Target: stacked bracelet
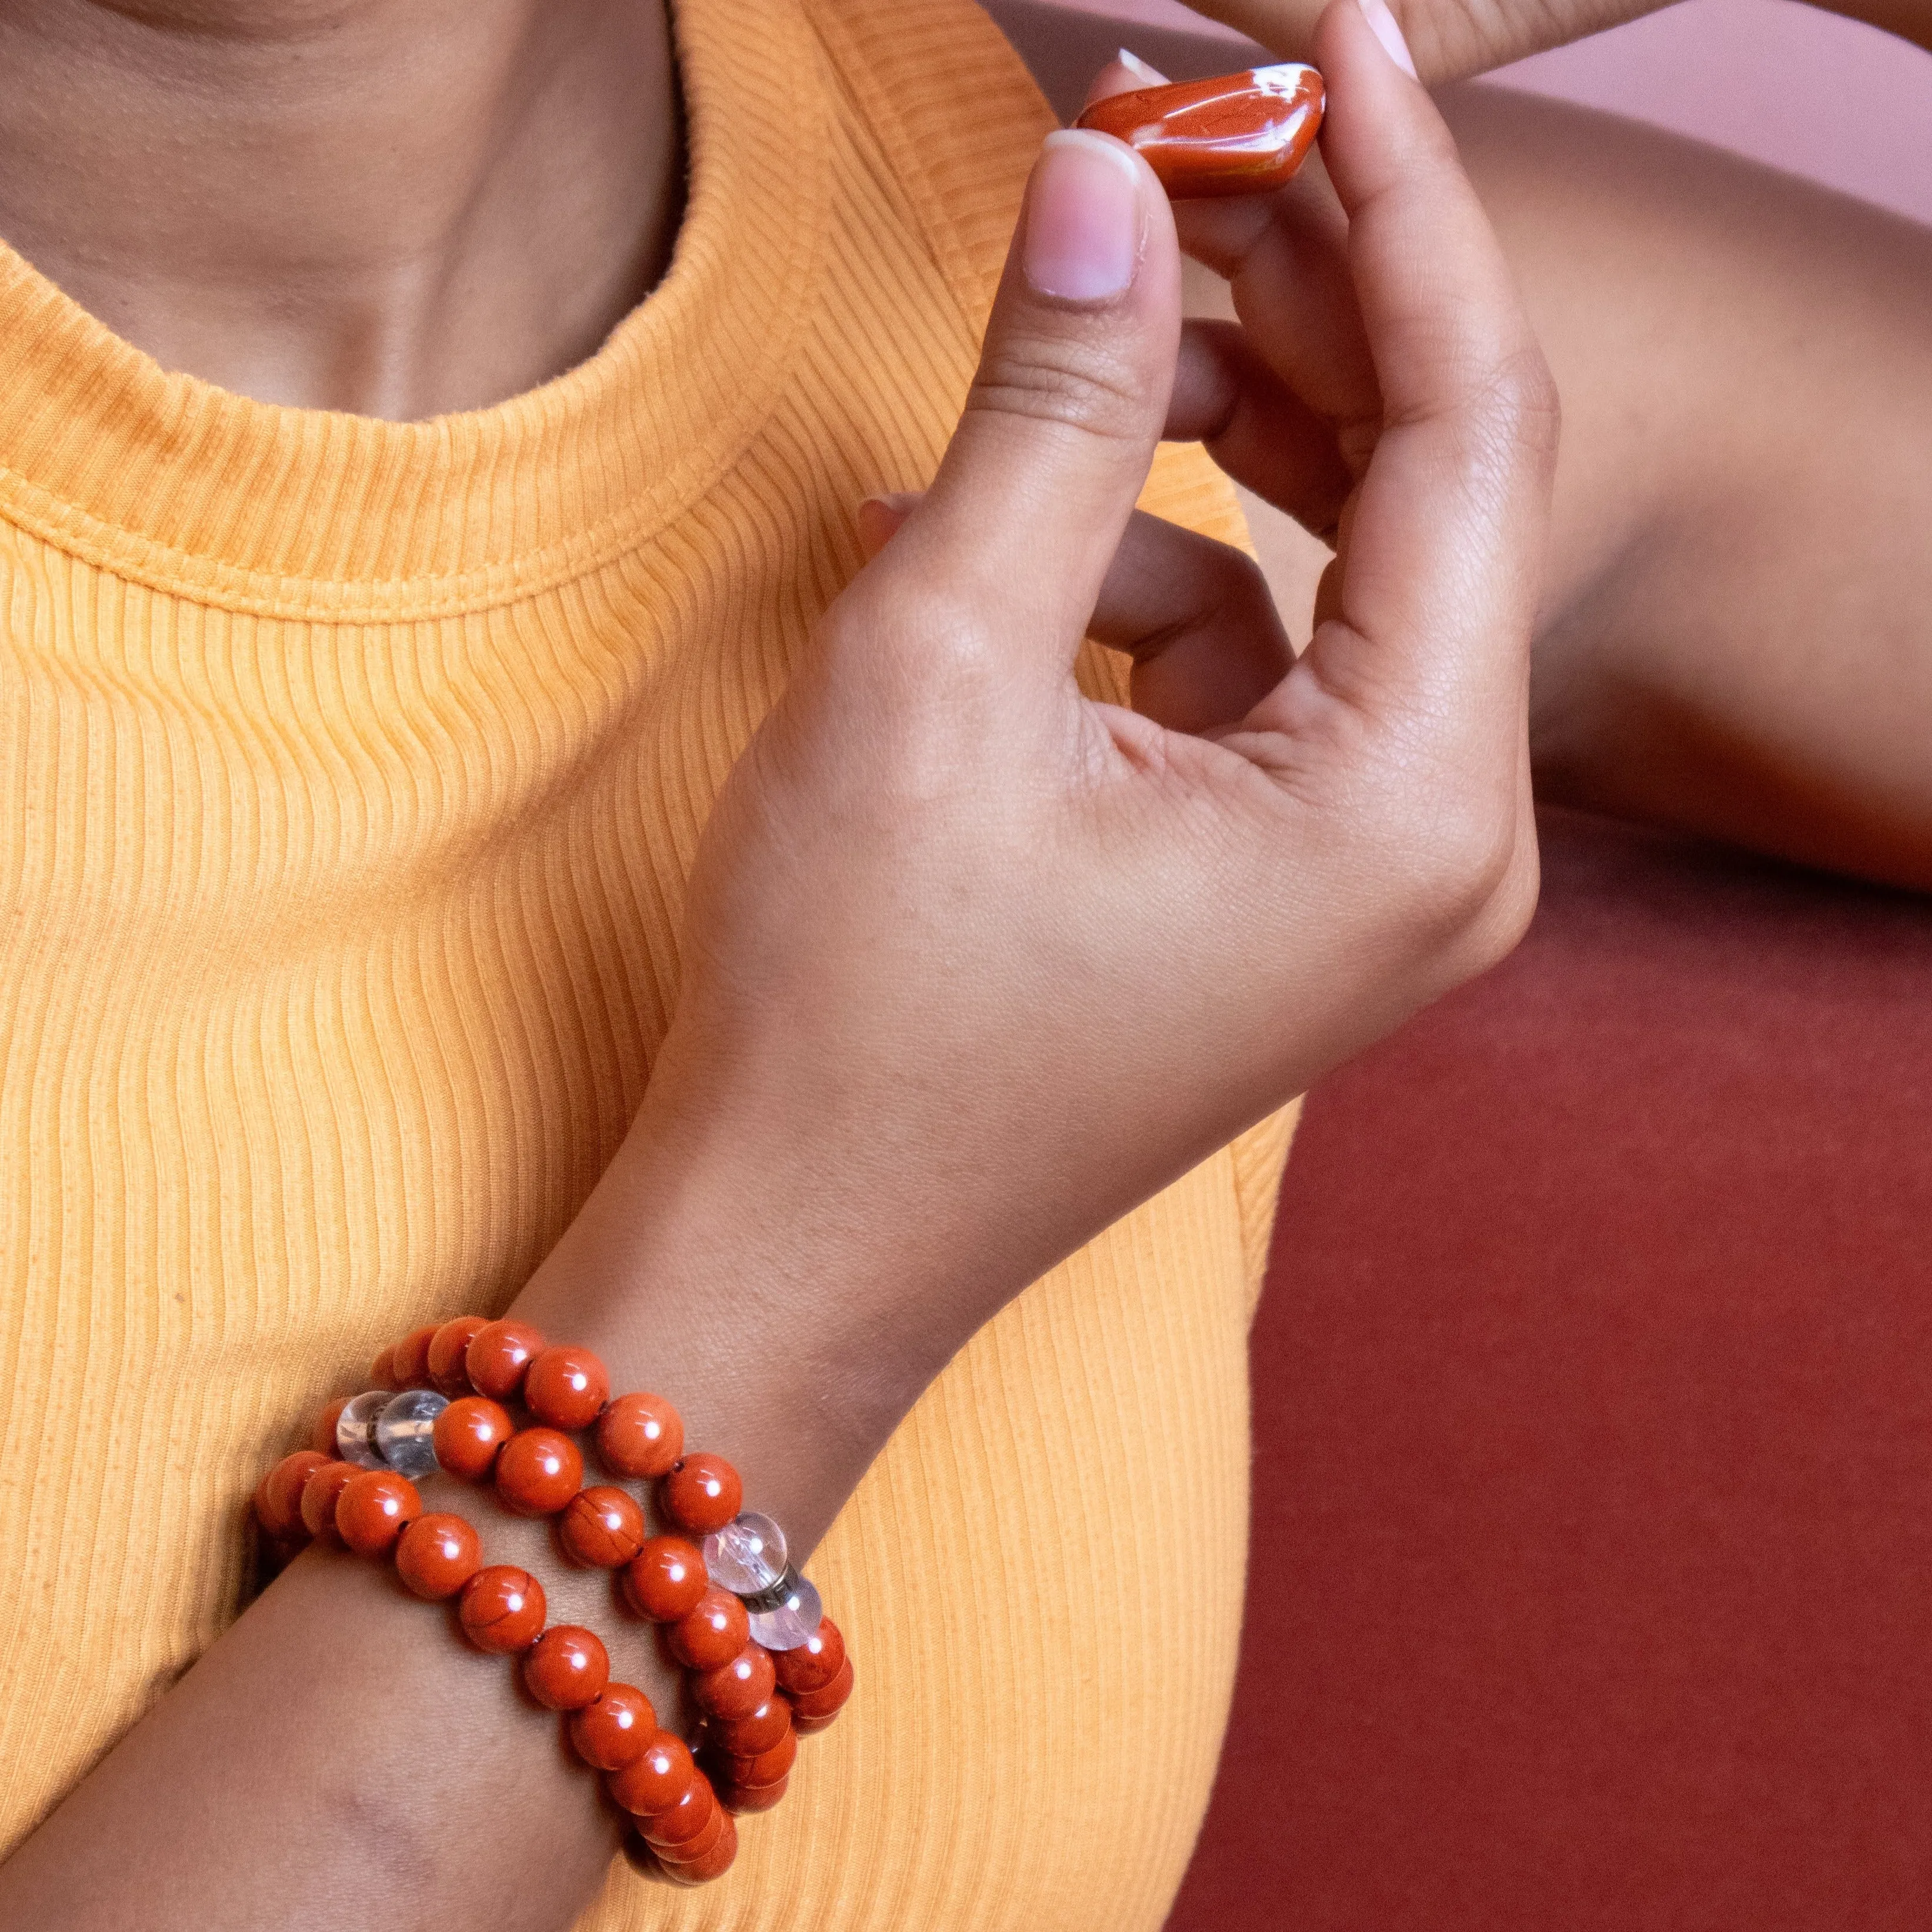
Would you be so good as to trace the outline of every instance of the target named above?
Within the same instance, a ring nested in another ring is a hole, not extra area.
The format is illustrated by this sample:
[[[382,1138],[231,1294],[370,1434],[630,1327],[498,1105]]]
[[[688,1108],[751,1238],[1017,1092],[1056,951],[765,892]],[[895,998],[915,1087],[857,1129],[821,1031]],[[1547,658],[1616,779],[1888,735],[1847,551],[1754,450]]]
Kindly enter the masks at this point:
[[[742,1510],[742,1481],[724,1458],[685,1450],[682,1418],[662,1398],[640,1392],[610,1400],[608,1374],[593,1353],[568,1345],[552,1347],[528,1324],[468,1316],[414,1331],[376,1359],[370,1390],[333,1402],[318,1420],[313,1448],[286,1457],[262,1479],[254,1511],[273,1556],[284,1561],[310,1539],[392,1558],[404,1586],[426,1600],[454,1600],[464,1636],[482,1651],[521,1658],[524,1684],[538,1702],[566,1714],[577,1754],[601,1772],[662,1870],[692,1883],[722,1874],[736,1852],[735,1813],[768,1810],[784,1795],[799,1736],[829,1725],[851,1691],[853,1667],[814,1587],[790,1564],[784,1533],[768,1516]],[[484,1565],[477,1532],[460,1516],[424,1513],[414,1480],[440,1468],[466,1481],[488,1480],[513,1514],[555,1519],[563,1549],[577,1563],[618,1571],[630,1606],[662,1626],[704,1718],[696,1752],[658,1722],[644,1692],[610,1679],[608,1650],[595,1633],[578,1626],[549,1627],[542,1584],[520,1568]],[[598,1460],[613,1477],[657,1484],[656,1505],[672,1531],[652,1535],[638,1501],[616,1484],[584,1484],[584,1459],[572,1436],[594,1430]],[[520,1430],[502,1404],[520,1396],[533,1420]]]

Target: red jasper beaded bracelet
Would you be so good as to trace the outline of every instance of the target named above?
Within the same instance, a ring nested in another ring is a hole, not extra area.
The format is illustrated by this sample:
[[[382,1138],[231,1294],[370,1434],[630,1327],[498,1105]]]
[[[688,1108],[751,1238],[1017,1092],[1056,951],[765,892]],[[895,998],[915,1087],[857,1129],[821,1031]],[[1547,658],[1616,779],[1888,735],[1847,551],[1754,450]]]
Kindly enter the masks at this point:
[[[521,1658],[524,1685],[540,1704],[566,1714],[577,1754],[599,1772],[665,1875],[690,1883],[720,1875],[736,1855],[735,1813],[769,1810],[784,1795],[800,1736],[824,1728],[850,1695],[854,1672],[838,1629],[823,1614],[816,1591],[787,1562],[783,1533],[767,1518],[742,1512],[742,1482],[724,1458],[685,1450],[682,1418],[662,1398],[640,1392],[610,1400],[608,1372],[592,1352],[568,1345],[552,1347],[528,1324],[468,1316],[413,1331],[376,1359],[370,1391],[332,1403],[318,1420],[313,1448],[283,1459],[257,1488],[254,1512],[273,1555],[284,1561],[310,1540],[392,1559],[404,1586],[426,1600],[455,1600],[464,1634],[479,1650]],[[634,1610],[662,1625],[704,1718],[698,1752],[662,1728],[643,1691],[610,1680],[608,1652],[596,1634],[580,1626],[549,1627],[542,1584],[519,1568],[484,1565],[477,1532],[453,1514],[424,1514],[412,1478],[440,1468],[468,1481],[492,1480],[500,1501],[514,1514],[555,1518],[564,1550],[578,1563],[622,1572],[622,1593]],[[598,1460],[613,1476],[657,1483],[657,1506],[680,1534],[650,1534],[639,1502],[614,1484],[584,1486],[584,1458],[571,1435],[594,1427]],[[533,1421],[520,1431],[502,1402],[520,1396]]]

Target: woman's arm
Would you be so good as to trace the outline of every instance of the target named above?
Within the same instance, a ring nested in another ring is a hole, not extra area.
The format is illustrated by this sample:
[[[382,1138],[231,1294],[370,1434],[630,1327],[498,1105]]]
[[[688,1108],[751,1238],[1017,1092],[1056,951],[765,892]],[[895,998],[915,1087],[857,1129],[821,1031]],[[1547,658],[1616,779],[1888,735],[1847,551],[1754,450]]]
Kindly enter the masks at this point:
[[[1708,148],[1609,116],[1490,87],[1449,93],[1443,106],[1516,272],[1565,403],[1551,557],[1532,681],[1532,746],[1543,795],[1720,836],[1798,860],[1923,889],[1932,881],[1932,230]]]
[[[1922,535],[1932,524],[1932,231],[1785,176],[1635,123],[1496,88],[1466,87],[1442,97],[1473,180],[1498,230],[1565,405],[1550,559],[1532,681],[1532,749],[1539,795],[1722,838],[1789,858],[1914,887],[1932,885],[1932,550]],[[1258,547],[1285,612],[1308,610],[1326,552],[1262,506],[1255,518]],[[1110,23],[1073,20],[1042,40],[1042,8],[1008,4],[1002,16],[1058,86],[1111,39]],[[1210,209],[1184,218],[1182,236],[1239,280],[1246,256],[1217,250],[1228,224]],[[1227,64],[1226,43],[1169,38],[1158,51],[1190,75]],[[1203,313],[1232,314],[1226,291],[1202,275],[1193,294]],[[1236,478],[1267,495],[1266,475],[1234,460]]]
[[[1555,437],[1551,390],[1489,230],[1427,98],[1384,56],[1351,0],[1339,0],[1320,34],[1335,104],[1325,137],[1357,244],[1354,291],[1390,406],[1350,368],[1357,419],[1347,443],[1311,430],[1310,465],[1349,469],[1352,532],[1322,629],[1298,663],[1244,559],[1132,513],[1160,434],[1180,336],[1179,256],[1169,210],[1145,164],[1098,136],[1057,140],[1036,171],[968,409],[925,501],[864,518],[876,558],[838,599],[713,811],[689,887],[677,1012],[627,1144],[514,1311],[602,1352],[618,1383],[666,1393],[808,1552],[899,1418],[956,1348],[1028,1281],[1344,1055],[1512,944],[1534,901],[1523,688]],[[300,1558],[0,1870],[0,1924],[44,1932],[212,1932],[394,1924],[423,1931],[562,1932],[597,1886],[619,1834],[548,1716],[516,1704],[502,1662],[464,1654],[438,1616],[348,1558]],[[560,1618],[611,1630],[603,1582],[562,1571],[542,1528],[510,1522],[470,1496],[492,1555],[537,1571]],[[1087,700],[1073,675],[1090,618],[1136,658],[1142,715]],[[613,1656],[672,1715],[670,1687],[634,1633]]]

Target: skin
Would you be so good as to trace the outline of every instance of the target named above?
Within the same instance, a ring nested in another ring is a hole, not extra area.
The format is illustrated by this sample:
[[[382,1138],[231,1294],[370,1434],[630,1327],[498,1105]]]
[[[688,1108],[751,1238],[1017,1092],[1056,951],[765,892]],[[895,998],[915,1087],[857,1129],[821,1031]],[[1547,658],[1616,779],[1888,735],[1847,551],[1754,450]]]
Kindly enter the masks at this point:
[[[866,512],[876,551],[720,801],[693,880],[685,998],[629,1141],[516,1312],[600,1350],[622,1387],[650,1375],[808,1550],[917,1393],[1005,1299],[1205,1150],[1509,945],[1534,897],[1524,692],[1554,442],[1554,398],[1508,274],[1430,110],[1342,8],[1315,43],[1335,101],[1327,148],[1334,178],[1188,237],[1229,274],[1244,338],[1179,326],[1179,263],[1158,196],[1132,296],[1100,308],[1051,301],[1010,274],[972,408],[928,498]],[[656,276],[676,221],[676,98],[659,14],[631,4],[270,1],[176,10],[26,0],[0,14],[0,229],[96,311],[165,361],[258,395],[406,418],[501,398],[579,361]],[[300,1559],[0,1870],[0,1924],[92,1929],[398,1923],[562,1932],[595,1888],[620,1833],[556,1750],[553,1722],[505,1696],[502,1672],[344,1557]],[[1566,171],[1561,116],[1517,163],[1509,109],[1452,105],[1580,421],[1562,461],[1542,662],[1588,663],[1606,639],[1654,650],[1669,578],[1629,598],[1618,572],[1660,518],[1756,514],[1816,453],[1748,417],[1736,472],[1666,427],[1735,351],[1726,301],[1768,304],[1761,343],[1813,382],[1787,272],[1817,208],[1754,178],[1742,189],[1794,254],[1762,256],[1735,218],[1677,229],[1657,160],[1616,134]],[[1235,556],[1128,517],[1172,382],[1176,416],[1283,511],[1346,534],[1341,561],[1296,590],[1321,622],[1299,664],[1256,574]],[[1916,377],[1910,304],[1875,268],[1883,245],[1831,204],[1875,426]],[[1726,617],[1751,574],[1718,554],[1690,638],[1739,645],[1706,685],[1729,718],[1758,716],[1747,622]],[[541,1534],[464,1496],[494,1554],[543,1574],[554,1616],[621,1632],[600,1592],[558,1569]],[[1846,528],[1897,500],[1896,442],[1850,440],[1808,514],[1850,488]],[[1067,676],[1073,644],[1094,622],[1136,658],[1136,716],[1085,704]],[[1860,621],[1835,626],[1832,702],[1912,592],[1887,564]],[[1634,378],[1615,302],[1635,268],[1631,327],[1690,338],[1653,394]],[[1652,200],[1580,247],[1571,206],[1610,166]],[[1816,635],[1842,575],[1785,556],[1787,622]],[[634,1636],[614,1662],[674,1714],[670,1682]],[[1664,304],[1720,229],[1724,265],[1694,302]],[[406,208],[383,190],[396,154],[424,182]],[[1097,988],[1081,1013],[1050,995],[1071,969]],[[1869,659],[1868,691],[1900,674],[1898,648]],[[421,115],[423,73],[447,112]]]
[[[1439,100],[1506,250],[1564,404],[1564,428],[1532,684],[1531,744],[1538,796],[1741,843],[1783,857],[1917,889],[1932,888],[1932,764],[1922,750],[1932,706],[1932,555],[1916,538],[1932,515],[1932,233],[1910,222],[1697,144],[1604,116],[1491,88],[1444,89]],[[1274,514],[1266,385],[1244,388],[1204,320],[1183,352],[1184,433],[1198,434],[1243,484],[1260,554],[1292,629],[1310,605],[1327,550],[1287,518]],[[1249,316],[1291,297],[1300,273],[1247,202],[1182,208],[1184,241],[1204,261],[1190,304],[1204,317]],[[1118,28],[1076,22],[1042,44],[1040,10],[1022,3],[1004,14],[1069,113],[1087,91],[1076,76],[1111,50]],[[1158,50],[1176,75],[1224,70],[1227,44],[1166,35]],[[1292,13],[1242,13],[1250,30],[1285,19],[1280,51],[1306,52]],[[1116,66],[1094,85],[1110,90],[1146,83]],[[1541,10],[1493,19],[1554,32]],[[1295,190],[1320,204],[1328,196],[1316,167]]]
[[[876,558],[841,597],[712,814],[692,881],[680,1007],[626,1145],[514,1311],[600,1351],[618,1384],[674,1390],[696,1439],[729,1444],[750,1491],[808,1552],[895,1424],[958,1347],[1030,1280],[1316,1075],[1513,944],[1534,896],[1524,692],[1557,426],[1553,392],[1503,260],[1436,112],[1342,0],[1318,35],[1335,104],[1326,140],[1346,224],[1307,235],[1329,263],[1332,300],[1319,315],[1288,308],[1253,332],[1254,353],[1340,400],[1342,427],[1309,414],[1300,427],[1310,473],[1345,476],[1346,537],[1324,585],[1323,624],[1297,662],[1254,567],[1238,554],[1132,520],[1180,352],[1180,256],[1168,205],[1143,164],[1116,146],[1080,178],[1036,174],[968,410],[926,500],[866,516]],[[410,1926],[562,1932],[596,1890],[620,1834],[545,1718],[505,1695],[502,1672],[351,1559],[314,1550],[298,1560],[0,1868],[0,1924],[47,1928]],[[553,1559],[544,1534],[464,1497],[494,1554],[540,1572],[556,1619],[585,1618],[616,1635],[615,1666],[676,1714],[651,1647]],[[1066,300],[1038,236],[1102,220],[1108,180],[1135,278],[1114,296]],[[1142,660],[1140,713],[1088,702],[1072,680],[1075,652],[1097,604],[1102,628]],[[266,341],[289,370],[325,368],[356,319],[211,333],[208,352],[244,358]],[[249,73],[273,11],[256,0],[230,51]],[[476,202],[514,226],[518,198],[498,206],[479,138]],[[530,23],[498,18],[482,38],[513,45]],[[394,0],[395,31],[443,17]],[[1070,971],[1091,990],[1077,1004],[1056,996]]]
[[[1578,39],[1655,10],[1666,0],[1389,0],[1422,78],[1430,86],[1479,74],[1546,48]],[[1289,58],[1306,58],[1321,8],[1314,0],[1191,0],[1196,11],[1232,27]],[[1932,50],[1932,4],[1927,0],[1847,0],[1828,9]]]

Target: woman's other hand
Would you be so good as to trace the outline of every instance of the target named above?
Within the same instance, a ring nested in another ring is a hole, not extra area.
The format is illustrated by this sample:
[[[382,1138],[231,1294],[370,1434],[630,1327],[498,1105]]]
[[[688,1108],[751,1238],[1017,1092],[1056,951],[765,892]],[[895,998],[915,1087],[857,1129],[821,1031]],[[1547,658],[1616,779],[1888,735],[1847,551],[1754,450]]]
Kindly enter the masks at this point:
[[[1179,252],[1169,206],[1143,162],[1104,136],[1056,136],[1035,174],[968,409],[932,488],[914,507],[871,505],[862,520],[874,557],[826,614],[811,654],[734,773],[704,837],[687,912],[686,979],[637,1130],[653,1140],[768,1150],[773,1174],[808,1174],[770,1204],[796,1257],[849,1256],[851,1216],[886,1201],[897,1229],[888,1297],[912,1280],[952,1301],[951,1346],[1029,1279],[1330,1066],[1510,948],[1532,908],[1537,872],[1525,737],[1526,675],[1557,430],[1554,391],[1493,237],[1431,102],[1384,51],[1354,0],[1336,0],[1315,37],[1332,97],[1324,146],[1346,220],[1318,291],[1282,309],[1264,430],[1283,484],[1340,532],[1307,650],[1294,662],[1257,573],[1244,556],[1133,514],[1168,414],[1180,333]],[[1074,668],[1088,629],[1134,657],[1134,712],[1084,697]]]

